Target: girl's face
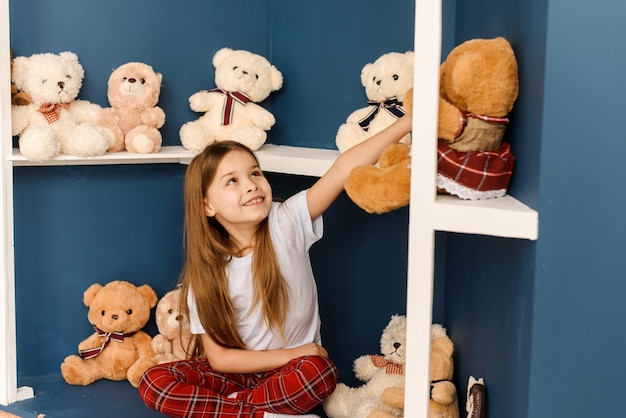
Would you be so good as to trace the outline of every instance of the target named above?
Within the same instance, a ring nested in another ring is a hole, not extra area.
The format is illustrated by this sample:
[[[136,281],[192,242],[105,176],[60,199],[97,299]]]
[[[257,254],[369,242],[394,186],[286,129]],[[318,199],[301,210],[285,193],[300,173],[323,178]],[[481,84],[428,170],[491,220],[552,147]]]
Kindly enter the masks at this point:
[[[272,201],[272,190],[255,159],[245,151],[232,151],[225,155],[219,164],[215,175],[205,194],[204,203],[205,212],[207,216],[213,217],[228,231],[237,226],[255,226],[268,216]]]

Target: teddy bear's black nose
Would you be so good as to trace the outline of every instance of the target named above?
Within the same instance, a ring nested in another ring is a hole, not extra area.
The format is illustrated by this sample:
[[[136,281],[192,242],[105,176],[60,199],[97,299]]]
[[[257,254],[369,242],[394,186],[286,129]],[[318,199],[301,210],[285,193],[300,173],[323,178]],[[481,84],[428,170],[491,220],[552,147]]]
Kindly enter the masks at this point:
[[[112,317],[115,321],[116,320],[120,317],[117,315],[112,315]]]
[[[175,319],[179,322],[182,321],[183,317],[183,316],[184,315],[181,314],[177,315]]]
[[[62,90],[64,87],[65,83],[63,82],[58,82],[57,84]]]
[[[135,83],[136,81],[136,79],[134,78],[129,78],[128,81],[130,83]]]
[[[397,342],[394,343],[394,348],[397,349],[402,345],[401,343]]]

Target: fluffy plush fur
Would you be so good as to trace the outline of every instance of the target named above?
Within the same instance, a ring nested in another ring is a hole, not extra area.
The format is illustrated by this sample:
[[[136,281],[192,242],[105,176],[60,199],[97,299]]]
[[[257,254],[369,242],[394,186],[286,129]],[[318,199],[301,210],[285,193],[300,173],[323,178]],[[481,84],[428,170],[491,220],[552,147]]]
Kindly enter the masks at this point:
[[[275,123],[274,115],[258,104],[267,98],[271,92],[278,90],[282,87],[283,79],[282,73],[264,57],[245,50],[233,50],[229,48],[222,48],[213,56],[213,64],[215,68],[215,82],[217,89],[197,92],[190,97],[189,101],[191,109],[196,112],[205,112],[199,119],[184,124],[179,131],[182,144],[186,149],[198,152],[213,142],[231,139],[246,145],[255,151],[264,144],[267,138],[267,132]]]
[[[152,347],[156,355],[154,360],[158,363],[164,363],[188,358],[191,351],[192,334],[189,328],[189,318],[180,310],[180,289],[176,289],[167,293],[161,298],[157,304],[155,312],[156,323],[159,333],[152,340]]]
[[[340,126],[336,135],[336,144],[339,151],[343,152],[379,132],[394,122],[397,118],[405,113],[403,105],[404,96],[413,85],[414,53],[410,51],[405,53],[391,52],[384,54],[372,63],[365,64],[361,73],[361,82],[364,86],[369,105],[356,110],[348,116],[345,123]],[[410,143],[410,135],[406,135],[400,142]]]
[[[11,82],[11,104],[18,106],[25,106],[32,103],[32,99],[29,95],[24,92],[18,90],[13,81],[13,52],[14,51],[10,50],[10,60]]]
[[[115,133],[115,139],[109,148],[109,152],[117,152],[125,150],[134,153],[148,154],[159,152],[162,142],[162,136],[158,129],[165,124],[165,113],[158,105],[162,79],[162,75],[154,71],[152,67],[144,63],[138,62],[130,62],[122,65],[113,71],[108,80],[108,99],[111,107],[103,109],[98,120],[100,125],[109,129]]]
[[[142,330],[150,318],[151,310],[157,303],[157,295],[149,285],[136,286],[126,281],[112,281],[105,285],[93,284],[84,293],[83,302],[88,308],[88,319],[95,332],[77,346],[81,355],[69,355],[61,365],[61,373],[67,383],[73,385],[88,385],[103,378],[118,381],[127,379],[133,386],[137,387],[141,376],[149,367],[155,364],[154,353],[151,344],[152,338]]]
[[[511,46],[506,39],[499,37],[491,39],[473,39],[460,44],[452,50],[440,68],[440,89],[438,131],[440,159],[445,146],[449,148],[445,158],[452,160],[452,167],[462,167],[464,161],[479,161],[490,174],[502,179],[492,188],[480,188],[468,182],[455,179],[440,162],[437,175],[437,188],[441,191],[457,195],[465,199],[479,199],[503,196],[506,191],[514,160],[502,140],[506,127],[507,116],[512,109],[517,98],[519,87],[516,58]],[[358,206],[370,213],[383,213],[408,205],[410,197],[410,146],[401,144],[388,147],[377,166],[360,166],[352,171],[346,183],[346,193]],[[413,90],[406,95],[404,104],[408,112],[412,108]],[[488,155],[482,151],[493,151]]]
[[[374,410],[382,410],[394,416],[401,416],[401,410],[382,403],[381,397],[386,388],[395,387],[404,388],[404,365],[406,361],[406,317],[402,315],[394,315],[383,331],[380,341],[381,355],[363,355],[354,361],[354,371],[357,378],[365,383],[359,387],[353,388],[339,382],[336,389],[324,402],[324,409],[329,418],[365,418]]]
[[[459,411],[456,387],[452,381],[454,365],[453,358],[454,347],[445,329],[439,324],[432,324],[431,329],[430,378],[431,382],[431,394],[429,404],[428,418],[459,418]],[[392,387],[385,390],[381,397],[382,403],[387,406],[402,410],[404,409],[405,392],[403,387]],[[383,409],[379,409],[372,412],[367,418],[390,418],[395,417]]]
[[[84,77],[84,70],[78,59],[77,55],[71,52],[63,52],[59,54],[46,53],[33,55],[29,57],[17,57],[13,59],[13,80],[18,90],[30,95],[32,103],[25,106],[12,106],[12,135],[19,135],[19,147],[22,154],[29,160],[43,162],[51,159],[60,153],[81,157],[92,157],[105,154],[113,137],[113,133],[97,125],[96,120],[102,109],[99,105],[77,99]]]

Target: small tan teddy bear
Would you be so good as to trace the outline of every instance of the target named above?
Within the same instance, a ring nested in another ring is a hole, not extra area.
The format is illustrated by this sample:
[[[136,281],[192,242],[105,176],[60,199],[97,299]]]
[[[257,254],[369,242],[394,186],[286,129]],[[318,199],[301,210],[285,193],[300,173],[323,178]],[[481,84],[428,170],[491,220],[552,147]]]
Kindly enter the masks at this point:
[[[161,298],[157,304],[155,313],[156,323],[159,333],[152,340],[152,348],[156,354],[155,361],[159,364],[188,358],[192,352],[193,348],[192,344],[193,338],[189,326],[189,318],[181,311],[180,306],[181,290],[178,288],[167,293]]]
[[[152,338],[141,329],[150,321],[151,309],[157,304],[157,295],[149,285],[136,286],[126,281],[112,281],[105,285],[93,284],[84,293],[83,302],[88,308],[88,318],[95,331],[92,335],[78,345],[79,355],[67,356],[61,365],[61,373],[67,383],[73,385],[88,385],[102,378],[118,381],[127,379],[133,386],[137,387],[142,374],[155,363],[153,359],[155,354],[151,345]]]

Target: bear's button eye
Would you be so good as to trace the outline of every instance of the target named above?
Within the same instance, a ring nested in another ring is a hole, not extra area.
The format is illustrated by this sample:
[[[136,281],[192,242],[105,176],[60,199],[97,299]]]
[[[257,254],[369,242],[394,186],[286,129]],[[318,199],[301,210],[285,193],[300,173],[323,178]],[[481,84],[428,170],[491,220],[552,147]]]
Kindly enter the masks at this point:
[[[67,79],[71,79],[72,78],[69,74],[65,76]]]
[[[105,310],[102,310],[101,313],[102,316],[105,316]]]
[[[169,314],[172,314],[173,313],[173,309],[170,308],[168,311]]]
[[[372,79],[373,82],[376,82],[376,78],[375,75]]]
[[[141,81],[140,79],[141,84],[145,84],[146,80],[142,78]]]
[[[396,74],[395,75],[394,73],[393,78],[396,82],[399,78],[400,77]]]
[[[43,81],[40,83],[45,84],[49,81],[47,79],[43,79],[45,80],[41,80]]]
[[[131,315],[133,313],[132,309],[129,309],[125,312],[129,315]]]
[[[234,71],[238,69],[238,66],[234,66],[233,68],[233,72]]]
[[[256,79],[258,80],[259,78],[258,74],[255,74]]]
[[[124,80],[122,81],[126,81],[129,79],[126,77],[121,78]]]

